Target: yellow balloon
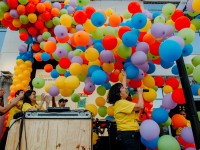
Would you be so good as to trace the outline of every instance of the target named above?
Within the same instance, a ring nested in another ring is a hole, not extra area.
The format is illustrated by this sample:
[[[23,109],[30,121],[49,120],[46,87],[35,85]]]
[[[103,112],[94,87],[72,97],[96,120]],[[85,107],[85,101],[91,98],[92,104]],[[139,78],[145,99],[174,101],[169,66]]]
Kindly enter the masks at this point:
[[[151,27],[152,24],[150,20],[148,19],[146,24],[141,30],[140,28],[140,32],[144,32],[148,31]]]
[[[69,71],[71,75],[77,75],[81,73],[81,65],[78,63],[72,63],[69,68]]]
[[[87,20],[83,25],[84,30],[89,33],[91,33],[95,31],[97,27],[92,24],[91,20],[87,19]]]
[[[53,83],[48,83],[46,84],[45,85],[45,92],[48,93],[48,92],[50,88],[50,87],[54,85]]]
[[[105,105],[106,101],[104,98],[105,97],[97,97],[95,101],[96,105],[100,107]]]
[[[16,19],[13,19],[12,23],[14,27],[19,28],[21,27],[21,23],[20,20],[15,18]]]
[[[64,3],[65,5],[69,4],[70,0],[65,0]]]
[[[88,65],[84,64],[82,65],[81,66],[81,72],[79,73],[84,74],[86,74],[84,75],[88,74]]]
[[[196,26],[192,24],[190,24],[190,28],[195,32],[196,32]]]
[[[192,7],[195,12],[200,12],[200,0],[194,0],[192,4]]]
[[[20,65],[24,63],[25,62],[21,59],[17,59],[16,62],[17,65]]]
[[[163,88],[163,92],[166,94],[168,94],[172,92],[173,90],[173,88],[171,86],[167,85],[166,84]]]
[[[10,90],[16,90],[15,86],[13,85],[11,85],[10,88]]]
[[[28,67],[24,64],[22,64],[19,66],[21,70],[24,70]]]
[[[175,22],[174,21],[170,19],[171,20],[167,20],[166,23],[168,25],[172,25],[172,26],[175,30],[174,24],[175,26]]]
[[[62,83],[65,83],[66,77],[62,76],[58,76],[60,77],[56,78],[55,82],[55,86],[60,89],[62,89],[66,87],[65,84]]]
[[[28,60],[26,61],[25,62],[26,66],[28,67],[32,67],[32,62]]]
[[[105,13],[107,17],[110,17],[114,12],[114,10],[110,8],[106,9]]]
[[[92,137],[92,143],[94,146],[97,142],[97,141],[99,138],[97,134],[98,133],[93,132]]]
[[[88,66],[89,67],[93,65],[95,65],[100,66],[101,64],[101,63],[98,59],[94,61],[89,61]]]
[[[153,88],[155,85],[155,81],[153,77],[149,75],[146,75],[143,79],[143,83],[146,87],[151,88]]]
[[[72,28],[70,29],[70,33],[73,33],[71,34],[76,33],[76,29],[75,28]]]
[[[21,73],[23,71],[20,69],[16,69],[14,72],[15,75],[17,75]]]
[[[89,61],[93,61],[97,60],[99,56],[99,52],[94,48],[91,47],[89,48],[85,51],[85,58]]]
[[[37,15],[35,13],[32,13],[28,14],[28,19],[31,23],[35,23],[37,20]]]
[[[107,114],[110,116],[114,116],[114,111],[113,106],[108,106],[107,109]]]
[[[102,68],[105,72],[110,73],[114,70],[114,63],[103,63]]]
[[[80,86],[80,82],[78,78],[79,77],[73,76],[68,76],[65,81],[66,87],[70,89],[75,90],[77,87],[78,89],[79,84]]]
[[[28,70],[24,70],[23,73],[25,77],[26,75],[26,77],[31,75],[30,71]]]
[[[60,17],[60,21],[61,25],[63,25],[67,27],[71,27],[72,21],[72,20],[71,16],[70,16],[66,14],[65,14]]]
[[[95,117],[96,116],[98,111],[97,108],[94,104],[87,104],[85,108],[85,110],[87,110],[91,112],[93,117]]]
[[[73,90],[68,88],[62,88],[64,89],[60,89],[60,94],[64,97],[69,97],[73,94]]]
[[[149,87],[149,92],[144,92],[143,95],[144,100],[148,102],[152,102],[156,99],[157,95],[157,93],[154,89],[150,88]]]

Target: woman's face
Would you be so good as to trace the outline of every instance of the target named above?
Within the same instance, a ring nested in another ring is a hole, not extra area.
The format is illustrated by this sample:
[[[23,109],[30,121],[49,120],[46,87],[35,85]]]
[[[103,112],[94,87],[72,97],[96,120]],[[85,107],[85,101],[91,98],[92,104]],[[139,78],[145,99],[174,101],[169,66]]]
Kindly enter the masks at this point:
[[[36,101],[36,93],[34,92],[33,91],[29,97],[31,101],[31,102]]]
[[[120,89],[120,95],[122,99],[126,99],[128,96],[128,94],[126,88],[122,86]]]

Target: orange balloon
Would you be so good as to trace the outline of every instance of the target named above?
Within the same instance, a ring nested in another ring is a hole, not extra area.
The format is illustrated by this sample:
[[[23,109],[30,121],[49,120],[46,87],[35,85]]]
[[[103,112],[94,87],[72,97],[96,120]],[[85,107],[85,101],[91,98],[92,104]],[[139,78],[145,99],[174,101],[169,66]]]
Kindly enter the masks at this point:
[[[146,33],[143,38],[143,42],[145,42],[149,44],[150,45],[154,43],[155,43],[156,38],[150,33]]]
[[[59,16],[60,16],[60,10],[57,8],[52,8],[51,11],[52,16],[56,17]]]
[[[17,11],[19,15],[27,14],[26,13],[26,9],[24,5],[18,5],[17,7]]]
[[[71,39],[70,37],[71,45],[71,46],[76,47],[77,46],[75,40],[75,34],[72,34]]]
[[[88,33],[84,31],[79,31],[75,34],[74,38],[76,45],[81,46],[85,46],[89,43],[90,39],[90,37]]]
[[[179,127],[183,127],[182,128],[186,126],[187,125],[187,121],[185,117],[179,114],[175,114],[174,116],[173,114],[172,121],[173,126]]]
[[[65,35],[67,36],[63,38],[60,38],[56,37],[56,40],[60,43],[64,43],[68,42],[69,38],[69,35]]]
[[[37,52],[34,56],[35,59],[39,62],[43,61],[42,60],[41,55],[42,53],[40,51],[38,54]]]
[[[44,70],[49,73],[50,72],[53,70],[53,66],[51,64],[47,64],[44,66]]]
[[[52,41],[47,41],[44,45],[44,51],[50,54],[53,54],[51,53],[55,52],[56,48],[56,43],[55,43]]]
[[[38,3],[36,6],[37,11],[41,13],[45,12],[46,10],[46,6],[42,3]]]
[[[7,21],[11,22],[13,19],[10,15],[10,12],[5,12],[4,15],[4,19]]]
[[[115,14],[114,14],[110,16],[109,21],[110,26],[115,27],[119,26],[121,22],[121,17],[119,15]]]
[[[45,6],[47,11],[50,11],[52,7],[52,5],[50,1],[46,1],[43,3]]]
[[[40,45],[38,43],[34,43],[32,46],[32,50],[35,52],[41,51],[40,50]]]

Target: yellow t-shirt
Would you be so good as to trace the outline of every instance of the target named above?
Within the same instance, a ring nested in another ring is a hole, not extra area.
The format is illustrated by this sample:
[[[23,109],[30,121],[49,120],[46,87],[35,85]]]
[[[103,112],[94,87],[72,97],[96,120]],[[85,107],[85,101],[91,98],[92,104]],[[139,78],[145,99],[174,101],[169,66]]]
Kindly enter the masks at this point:
[[[21,112],[21,108],[23,104],[23,102],[21,99],[17,104],[17,105],[12,107],[9,111],[9,116],[7,122],[6,127],[9,127],[10,126],[10,122],[13,118],[16,113]]]
[[[178,129],[177,127],[176,134],[177,136],[180,135],[183,128],[179,127]],[[187,127],[191,127],[191,124],[189,120],[187,120],[186,128]]]
[[[36,109],[38,105],[39,104],[36,104],[32,105],[28,103],[24,103],[22,109],[23,112],[25,112],[32,108],[35,108]],[[44,110],[44,108],[42,106],[40,110]]]
[[[120,131],[128,131],[139,130],[139,125],[137,121],[138,117],[139,117],[139,113],[135,113],[135,111],[133,111],[134,107],[135,107],[135,103],[131,102],[127,100],[122,99],[118,101],[114,104],[113,109],[114,107],[114,115],[116,122],[117,126],[117,130]]]

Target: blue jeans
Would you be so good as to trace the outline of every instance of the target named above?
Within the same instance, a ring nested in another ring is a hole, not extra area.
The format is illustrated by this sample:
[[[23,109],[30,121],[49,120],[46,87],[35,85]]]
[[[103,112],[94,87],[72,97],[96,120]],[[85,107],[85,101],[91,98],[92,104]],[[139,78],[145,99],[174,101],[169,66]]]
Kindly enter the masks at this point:
[[[119,131],[118,130],[116,139],[119,144],[121,150],[140,150],[140,135],[139,131]]]

